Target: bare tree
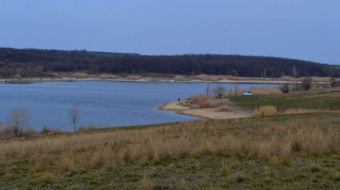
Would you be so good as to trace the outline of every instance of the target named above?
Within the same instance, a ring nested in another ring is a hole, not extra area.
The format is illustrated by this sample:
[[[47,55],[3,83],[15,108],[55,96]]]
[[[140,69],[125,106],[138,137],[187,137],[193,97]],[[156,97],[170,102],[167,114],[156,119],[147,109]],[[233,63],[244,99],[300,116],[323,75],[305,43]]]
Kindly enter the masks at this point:
[[[206,89],[206,93],[209,97],[210,91],[210,85],[211,84],[207,83]]]
[[[216,86],[215,85],[212,89],[212,94],[217,98],[223,98],[223,97],[225,93],[226,92],[225,87],[224,87],[220,85]]]
[[[19,136],[25,128],[28,128],[30,123],[31,115],[29,109],[25,107],[21,106],[15,106],[17,107],[13,107],[7,119],[7,123],[6,124],[7,128],[13,132],[15,136]]]
[[[292,73],[292,77],[296,78],[297,76],[297,70],[295,66],[293,66]]]
[[[79,122],[80,118],[80,111],[78,106],[74,104],[74,106],[73,104],[71,108],[70,106],[69,113],[69,119],[72,124],[73,122],[74,127],[74,131],[78,130],[77,129],[77,123]]]
[[[239,88],[238,83],[235,83],[234,96],[237,96],[238,94]]]

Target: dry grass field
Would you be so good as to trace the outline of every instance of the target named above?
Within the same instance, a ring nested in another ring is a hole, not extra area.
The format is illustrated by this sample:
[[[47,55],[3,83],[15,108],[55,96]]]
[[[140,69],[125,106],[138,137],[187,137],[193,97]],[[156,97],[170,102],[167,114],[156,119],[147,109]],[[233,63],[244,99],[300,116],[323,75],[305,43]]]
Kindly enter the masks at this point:
[[[338,161],[340,157],[340,113],[336,112],[293,115],[287,115],[226,120],[211,120],[126,128],[91,130],[83,132],[69,133],[25,139],[14,139],[0,142],[0,188],[5,189],[39,189],[43,188],[58,189],[223,189],[227,188],[236,189],[301,189],[310,188],[314,189],[325,188],[335,189],[340,187],[340,165]]]
[[[68,133],[57,131],[48,132],[33,136],[0,140],[0,189],[157,189],[340,189],[340,132],[339,91],[332,90],[327,92],[308,92],[288,94],[265,95],[249,97],[232,97],[231,102],[227,101],[225,105],[238,104],[250,108],[257,108],[258,117],[222,120],[210,120],[132,127],[99,129],[85,128],[74,133]],[[210,106],[214,106],[213,102],[208,101]]]

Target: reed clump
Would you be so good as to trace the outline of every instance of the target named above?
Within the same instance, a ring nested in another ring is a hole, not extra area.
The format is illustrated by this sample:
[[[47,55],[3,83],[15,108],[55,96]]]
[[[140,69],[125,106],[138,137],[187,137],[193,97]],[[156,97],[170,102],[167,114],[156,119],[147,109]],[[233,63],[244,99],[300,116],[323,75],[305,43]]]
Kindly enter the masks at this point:
[[[208,81],[215,82],[219,80],[220,79],[216,76],[212,76],[204,74],[199,75],[195,76],[196,79],[204,81]]]
[[[200,108],[215,108],[224,107],[225,110],[227,106],[232,106],[233,104],[229,99],[225,98],[217,98],[206,95],[196,95],[188,98],[188,100],[191,104],[193,107]]]
[[[179,82],[187,81],[186,77],[182,75],[178,75],[174,77],[174,81]]]
[[[264,106],[256,107],[253,114],[256,117],[260,117],[274,115],[277,113],[277,110],[275,106],[267,105],[268,106]]]

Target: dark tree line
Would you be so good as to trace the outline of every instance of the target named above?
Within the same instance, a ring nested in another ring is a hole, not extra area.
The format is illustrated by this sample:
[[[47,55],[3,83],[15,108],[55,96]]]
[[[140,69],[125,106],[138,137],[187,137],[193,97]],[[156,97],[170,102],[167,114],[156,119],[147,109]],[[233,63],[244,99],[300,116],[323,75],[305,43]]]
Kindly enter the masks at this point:
[[[152,73],[169,74],[192,75],[204,74],[213,75],[228,75],[254,77],[271,77],[292,76],[296,77],[309,76],[325,76],[340,77],[340,70],[331,67],[327,65],[313,62],[292,59],[269,57],[232,55],[213,55],[209,54],[201,55],[184,55],[162,56],[148,56],[135,54],[117,53],[78,51],[71,51],[49,50],[27,49],[0,48],[0,77],[4,78],[13,76],[19,74],[23,77],[37,77],[52,76],[51,72],[85,72],[89,74],[111,73],[116,74],[145,74]]]

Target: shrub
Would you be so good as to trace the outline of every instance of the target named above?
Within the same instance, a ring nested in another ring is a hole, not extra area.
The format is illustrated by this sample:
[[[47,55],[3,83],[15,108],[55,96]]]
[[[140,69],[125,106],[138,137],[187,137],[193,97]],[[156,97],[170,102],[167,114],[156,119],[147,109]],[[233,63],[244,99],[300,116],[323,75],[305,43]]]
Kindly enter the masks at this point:
[[[308,90],[311,89],[313,81],[311,77],[306,77],[302,80],[302,84],[301,82],[302,87],[304,90]]]
[[[340,81],[337,81],[333,76],[330,80],[330,86],[333,87],[339,87],[340,85]]]
[[[289,85],[290,84],[286,83],[284,84],[280,87],[281,92],[284,93],[289,93],[290,88],[289,90]]]
[[[0,140],[6,140],[10,139],[14,137],[14,133],[9,129],[6,127],[2,125],[0,127]]]
[[[34,129],[30,128],[27,128],[23,129],[23,130],[20,135],[24,137],[32,137],[38,134]]]
[[[22,79],[21,75],[18,74],[13,77],[17,80],[21,80]]]
[[[15,107],[13,107],[11,111],[9,116],[8,116],[6,125],[8,129],[12,131],[15,136],[17,136],[21,134],[21,133],[24,129],[29,127],[30,120],[31,116],[30,112],[27,107],[17,106]]]
[[[224,94],[225,96],[226,91],[225,87],[224,87],[220,85],[218,86],[214,86],[212,89],[212,93],[214,97],[219,98],[223,98]]]

